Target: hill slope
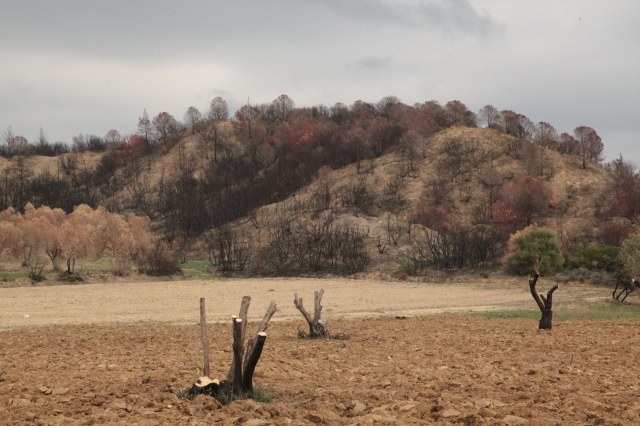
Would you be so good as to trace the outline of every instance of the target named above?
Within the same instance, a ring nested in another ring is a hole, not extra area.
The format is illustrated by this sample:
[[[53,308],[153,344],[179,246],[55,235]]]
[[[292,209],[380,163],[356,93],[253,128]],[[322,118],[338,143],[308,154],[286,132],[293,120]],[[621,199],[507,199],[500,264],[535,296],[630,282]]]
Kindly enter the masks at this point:
[[[582,169],[582,158],[542,148],[494,129],[467,127],[457,124],[425,138],[409,129],[382,155],[376,157],[371,149],[341,151],[345,158],[332,158],[327,145],[300,154],[285,152],[272,139],[264,138],[254,146],[242,141],[231,123],[221,123],[220,131],[226,141],[216,164],[210,152],[203,151],[202,134],[183,130],[156,147],[151,155],[135,157],[128,151],[68,154],[61,157],[27,157],[23,162],[34,176],[46,171],[55,176],[66,173],[80,186],[79,170],[96,170],[85,178],[100,190],[96,202],[113,211],[150,215],[157,231],[180,243],[181,257],[207,258],[207,245],[214,246],[215,233],[206,241],[200,240],[204,231],[229,222],[244,253],[242,263],[261,271],[282,269],[354,272],[364,268],[358,266],[335,268],[341,255],[336,252],[320,263],[301,266],[302,253],[290,242],[282,261],[273,262],[274,245],[290,238],[281,232],[307,236],[313,227],[339,227],[335,232],[349,232],[356,251],[366,252],[371,258],[366,270],[390,273],[406,269],[416,242],[416,233],[430,229],[445,234],[467,229],[473,235],[479,230],[491,234],[489,257],[472,263],[472,267],[497,265],[508,233],[532,223],[555,230],[570,252],[596,241],[603,222],[594,220],[613,198],[611,175],[599,165],[590,163]],[[542,202],[532,204],[529,213],[515,222],[499,223],[501,200],[519,195],[520,183],[530,175],[534,184],[546,191]],[[0,170],[14,170],[19,159],[0,159]],[[322,167],[317,174],[312,163],[317,157],[337,168]],[[74,167],[68,171],[59,167],[73,158]],[[254,157],[250,170],[239,158]],[[289,145],[290,152],[298,147]]]

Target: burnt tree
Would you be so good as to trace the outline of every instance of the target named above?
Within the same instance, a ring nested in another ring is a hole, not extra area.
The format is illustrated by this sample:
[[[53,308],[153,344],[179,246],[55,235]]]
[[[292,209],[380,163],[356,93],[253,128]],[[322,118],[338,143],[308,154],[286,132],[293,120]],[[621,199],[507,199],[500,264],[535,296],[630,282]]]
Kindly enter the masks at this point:
[[[232,316],[233,326],[233,357],[232,364],[226,381],[231,385],[231,394],[237,397],[253,391],[253,374],[260,357],[266,338],[265,330],[267,329],[269,321],[277,309],[275,302],[271,302],[264,317],[259,326],[256,336],[247,342],[246,351],[244,344],[246,332],[248,310],[251,298],[245,295],[242,300],[239,316]]]
[[[313,319],[311,316],[306,310],[303,305],[303,299],[298,297],[296,292],[294,295],[294,304],[304,317],[309,325],[309,336],[311,339],[326,338],[330,338],[330,334],[326,320],[321,319],[321,315],[322,307],[321,302],[324,292],[324,288],[319,291],[314,292],[314,314]]]
[[[623,303],[629,294],[635,291],[636,287],[640,287],[640,284],[634,278],[629,281],[618,279],[618,280],[612,294],[612,298],[617,301]],[[617,292],[622,282],[622,284],[619,294]],[[621,299],[619,298],[624,295]]]
[[[542,314],[539,324],[539,329],[552,330],[552,294],[559,288],[558,284],[554,285],[547,293],[547,296],[539,295],[536,289],[536,283],[539,277],[539,273],[536,271],[529,279],[529,285],[531,293],[539,308]]]

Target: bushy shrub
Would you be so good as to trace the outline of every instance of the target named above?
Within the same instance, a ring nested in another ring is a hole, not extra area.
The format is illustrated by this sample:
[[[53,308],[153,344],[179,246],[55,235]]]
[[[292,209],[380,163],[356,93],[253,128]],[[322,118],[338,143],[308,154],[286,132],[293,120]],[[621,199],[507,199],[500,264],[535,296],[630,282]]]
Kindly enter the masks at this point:
[[[505,260],[506,267],[509,272],[517,275],[527,275],[533,273],[537,262],[539,262],[539,274],[546,275],[556,272],[564,263],[564,259],[561,248],[561,244],[553,230],[542,228],[538,228],[531,226],[511,236],[508,245],[508,250]]]
[[[608,272],[616,272],[620,270],[622,266],[617,258],[620,251],[620,247],[608,246],[600,246],[602,247],[591,246],[577,252],[575,254],[570,265],[574,268],[582,267],[593,270],[600,270]]]
[[[634,236],[625,240],[621,249],[618,257],[625,275],[629,278],[633,278],[637,279],[640,278],[640,235],[634,235]]]

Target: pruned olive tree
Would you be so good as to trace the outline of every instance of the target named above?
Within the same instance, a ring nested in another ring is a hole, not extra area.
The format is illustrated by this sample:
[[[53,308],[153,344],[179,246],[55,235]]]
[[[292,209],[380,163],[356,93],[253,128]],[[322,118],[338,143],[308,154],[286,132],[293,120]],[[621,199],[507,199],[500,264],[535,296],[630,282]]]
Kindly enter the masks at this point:
[[[553,313],[552,308],[552,297],[554,292],[559,288],[559,284],[555,284],[547,293],[546,297],[543,295],[539,295],[536,289],[536,284],[540,275],[537,266],[535,272],[529,277],[529,285],[531,293],[539,308],[542,314],[539,324],[539,329],[550,330],[552,329],[552,317]]]
[[[276,311],[276,302],[271,302],[259,326],[255,337],[249,339],[245,347],[247,318],[251,297],[245,295],[242,300],[239,315],[232,316],[233,343],[233,356],[230,369],[226,379],[221,382],[217,378],[213,380],[205,376],[200,378],[188,392],[190,396],[205,393],[220,399],[228,401],[245,397],[251,397],[253,390],[253,377],[256,366],[260,358],[267,336],[265,332],[271,318]],[[207,361],[205,361],[205,375],[208,368]],[[205,347],[205,355],[209,350]],[[206,331],[202,331],[204,337]],[[204,359],[208,359],[207,354]]]
[[[326,338],[330,338],[330,332],[328,328],[326,320],[321,319],[321,314],[322,308],[321,301],[324,293],[324,289],[320,289],[320,291],[314,291],[314,312],[313,319],[304,307],[302,298],[298,298],[297,293],[294,294],[294,304],[304,317],[309,325],[309,336],[311,339]]]

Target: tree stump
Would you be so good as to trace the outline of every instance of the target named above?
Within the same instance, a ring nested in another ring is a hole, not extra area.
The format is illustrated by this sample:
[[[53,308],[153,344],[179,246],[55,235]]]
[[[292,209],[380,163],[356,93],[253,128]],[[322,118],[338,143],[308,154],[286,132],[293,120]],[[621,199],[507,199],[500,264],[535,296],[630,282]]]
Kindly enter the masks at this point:
[[[242,301],[239,316],[232,316],[233,326],[233,358],[231,367],[226,382],[220,386],[228,389],[228,393],[234,397],[239,397],[253,391],[253,375],[257,364],[261,355],[267,336],[265,331],[271,318],[276,310],[276,306],[275,302],[271,302],[258,328],[256,336],[247,342],[246,351],[244,345],[247,321],[246,320],[251,297],[245,296]]]
[[[536,283],[539,277],[539,273],[536,271],[529,279],[529,284],[531,293],[539,308],[542,314],[539,324],[539,329],[552,330],[552,296],[555,290],[559,289],[559,284],[554,285],[547,293],[547,296],[539,295],[536,289]]]
[[[230,370],[225,381],[212,380],[208,377],[201,377],[186,394],[192,397],[202,393],[217,397],[223,396],[228,401],[252,395],[253,389],[253,375],[263,349],[267,335],[265,331],[271,318],[276,310],[276,304],[271,302],[263,319],[258,328],[256,336],[248,341],[246,352],[244,345],[247,321],[247,315],[251,297],[243,297],[239,315],[232,317],[233,343],[233,357]]]
[[[319,291],[314,292],[314,314],[313,319],[304,307],[302,298],[298,298],[297,293],[294,294],[294,304],[304,317],[309,325],[309,336],[311,339],[326,338],[330,338],[330,333],[327,325],[327,321],[321,319],[321,315],[322,307],[321,302],[324,292],[324,288]]]

